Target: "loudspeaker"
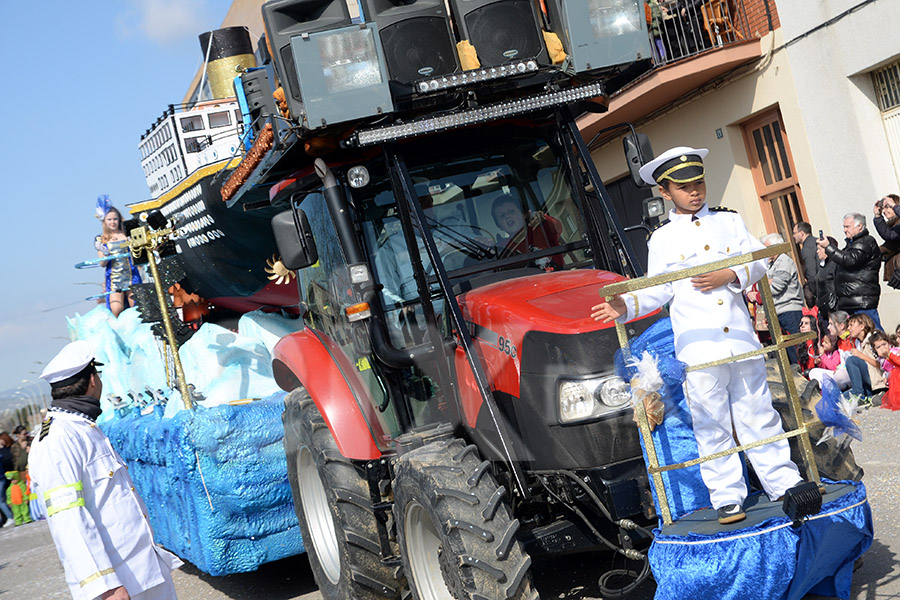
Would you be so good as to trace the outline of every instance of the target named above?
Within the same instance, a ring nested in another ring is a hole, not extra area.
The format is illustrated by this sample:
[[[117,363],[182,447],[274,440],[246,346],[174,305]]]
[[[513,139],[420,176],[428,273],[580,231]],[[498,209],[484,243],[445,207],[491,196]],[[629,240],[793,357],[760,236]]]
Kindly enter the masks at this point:
[[[636,61],[651,58],[650,42],[643,3],[632,0],[545,0],[548,13],[548,29],[558,35],[564,46],[569,61],[575,72],[603,69]]]
[[[291,37],[351,25],[351,17],[345,0],[273,0],[262,5],[262,12],[267,36],[270,41],[277,75],[284,89],[289,111],[297,119],[301,113],[303,105],[299,81],[291,47]]]
[[[449,19],[443,0],[362,0],[366,21],[376,23],[378,29],[390,79],[394,81],[409,84],[426,77],[456,73],[459,69],[457,53]]]
[[[269,82],[267,70],[263,68],[246,71],[240,75],[240,83],[245,96],[250,119],[255,136],[265,124],[267,116],[278,114],[272,94],[272,88]]]
[[[469,41],[475,48],[481,65],[485,67],[495,66],[512,61],[535,59],[542,64],[549,64],[549,62],[533,0],[450,0],[450,6],[460,39]]]

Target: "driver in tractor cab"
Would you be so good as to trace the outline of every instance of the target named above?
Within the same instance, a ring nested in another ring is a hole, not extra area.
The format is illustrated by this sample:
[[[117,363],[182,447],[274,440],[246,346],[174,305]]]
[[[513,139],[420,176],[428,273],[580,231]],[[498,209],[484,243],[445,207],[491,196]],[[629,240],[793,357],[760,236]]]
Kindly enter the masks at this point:
[[[509,194],[503,194],[495,199],[492,206],[492,215],[496,225],[508,236],[498,241],[498,247],[503,244],[500,250],[500,257],[504,257],[559,246],[562,226],[558,220],[540,211],[532,211],[524,212],[519,201]],[[538,266],[546,271],[558,270],[564,264],[562,255],[552,255],[554,256],[537,259]]]
[[[720,270],[618,296],[593,307],[592,317],[600,321],[629,321],[669,304],[677,358],[689,365],[702,364],[762,348],[753,328],[742,292],[765,275],[765,260]],[[675,204],[667,219],[648,239],[648,277],[702,265],[765,248],[750,234],[737,212],[721,207],[708,208],[703,160],[709,150],[676,146],[639,169],[645,182],[658,185],[663,198]],[[700,456],[708,456],[736,447],[733,429],[742,445],[784,433],[779,413],[773,408],[763,358],[758,356],[687,373],[684,386]],[[743,504],[748,494],[740,456],[733,454],[699,464],[701,474],[721,525],[745,519]],[[797,466],[791,461],[788,440],[781,440],[745,451],[768,497],[775,503],[791,488],[802,483]]]

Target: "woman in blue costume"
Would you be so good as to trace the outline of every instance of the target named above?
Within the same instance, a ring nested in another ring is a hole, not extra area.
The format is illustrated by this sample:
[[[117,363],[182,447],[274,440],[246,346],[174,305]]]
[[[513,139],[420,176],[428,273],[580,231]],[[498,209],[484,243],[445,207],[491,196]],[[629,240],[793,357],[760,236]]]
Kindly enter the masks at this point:
[[[125,302],[130,307],[135,305],[133,295],[129,289],[131,285],[141,283],[140,273],[132,261],[129,248],[126,244],[127,238],[122,229],[122,218],[120,212],[115,208],[110,206],[103,217],[102,224],[102,234],[95,239],[95,244],[98,254],[98,258],[128,254],[124,257],[111,259],[100,263],[105,269],[105,291],[107,295],[106,305],[116,317],[125,309]]]

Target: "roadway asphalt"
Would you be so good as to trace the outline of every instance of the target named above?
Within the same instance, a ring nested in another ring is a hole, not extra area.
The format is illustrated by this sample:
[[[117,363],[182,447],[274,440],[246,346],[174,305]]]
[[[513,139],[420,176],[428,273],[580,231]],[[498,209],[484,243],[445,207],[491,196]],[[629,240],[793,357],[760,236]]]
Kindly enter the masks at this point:
[[[858,418],[864,439],[853,446],[857,462],[865,469],[865,481],[874,518],[875,540],[855,574],[850,600],[882,600],[900,597],[900,566],[896,557],[900,549],[900,470],[897,465],[900,454],[900,411],[894,412],[871,407]],[[271,600],[321,600],[305,557],[299,556],[264,565],[257,572],[219,577],[206,575],[188,564],[174,574],[174,581],[181,600],[255,600],[262,597]],[[27,598],[50,600],[70,598],[61,566],[45,521],[26,525],[0,529],[0,599]],[[608,558],[585,557],[577,559],[567,558],[538,564],[534,570],[535,581],[543,599],[576,600],[601,600],[596,581]],[[648,580],[627,598],[635,600],[651,600],[656,586]],[[807,600],[820,600],[818,596],[808,596]]]

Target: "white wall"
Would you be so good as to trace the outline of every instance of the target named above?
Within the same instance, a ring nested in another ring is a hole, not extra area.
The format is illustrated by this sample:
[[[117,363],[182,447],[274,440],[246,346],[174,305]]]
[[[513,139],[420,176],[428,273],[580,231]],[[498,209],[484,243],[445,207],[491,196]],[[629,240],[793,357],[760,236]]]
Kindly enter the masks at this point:
[[[698,97],[681,104],[651,122],[639,124],[638,130],[649,135],[656,155],[674,146],[683,145],[708,148],[710,152],[706,160],[708,199],[711,205],[725,205],[740,212],[752,233],[760,237],[770,232],[766,231],[758,198],[749,167],[749,162],[739,123],[776,105],[781,110],[808,212],[816,215],[824,211],[813,168],[803,123],[799,117],[800,107],[793,90],[791,70],[784,51],[779,49],[780,37],[778,31],[762,39],[762,47],[767,51],[774,46],[774,51],[763,60],[758,70],[753,66],[733,75],[733,79]],[[594,153],[595,161],[605,181],[624,175],[626,167],[618,139]],[[717,139],[716,129],[723,131],[723,139]]]
[[[762,48],[773,50],[754,71],[736,77],[710,92],[676,106],[668,113],[648,123],[639,124],[638,130],[650,136],[656,154],[679,144],[711,149],[706,161],[709,204],[722,204],[740,212],[752,233],[761,238],[766,232],[739,124],[776,105],[780,109],[806,209],[814,230],[820,229],[842,240],[841,217],[851,211],[870,215],[874,200],[893,190],[900,194],[869,74],[860,72],[862,66],[883,64],[887,45],[895,52],[900,52],[900,45],[881,41],[882,59],[870,49],[856,53],[858,47],[867,44],[849,34],[818,36],[823,30],[785,48],[787,25],[762,39]],[[593,153],[601,174],[607,181],[623,176],[626,168],[619,139]],[[815,16],[830,5],[839,5],[839,13],[854,2],[784,1],[777,6],[783,23],[787,21],[780,5],[785,3],[815,24],[831,17]],[[884,286],[880,311],[884,326],[890,329],[900,321],[900,293]],[[861,8],[860,14],[877,6],[875,18],[891,24],[894,31],[900,31],[900,2],[895,2],[897,14],[887,15],[885,0]],[[810,41],[834,43],[833,37],[846,44],[845,51],[853,56],[843,58],[837,48],[817,49]],[[858,34],[860,23],[855,21],[849,31]],[[716,139],[716,128],[723,129],[723,139]],[[805,30],[795,25],[797,34]]]
[[[799,36],[856,4],[858,0],[818,2],[798,2],[782,0],[778,6],[785,39],[788,43],[786,50],[792,68],[797,95],[803,109],[802,113],[830,220],[835,221],[847,212],[856,211],[869,215],[874,201],[887,193],[900,190],[869,72],[900,55],[900,46],[896,41],[896,32],[900,27],[900,6],[895,2],[875,1],[823,28],[810,32],[805,38]]]
[[[777,0],[777,5],[788,57],[801,110],[799,116],[806,132],[811,157],[831,230],[840,232],[840,218],[848,212],[859,212],[871,219],[873,202],[888,193],[900,193],[897,171],[891,157],[870,73],[874,69],[899,58],[900,50],[896,35],[900,28],[900,4],[894,0],[876,0],[816,31],[809,31],[859,4],[860,0],[825,0],[817,1]],[[883,292],[879,310],[884,326],[890,330],[900,321],[900,293],[882,285]],[[880,241],[873,227],[869,230]]]

